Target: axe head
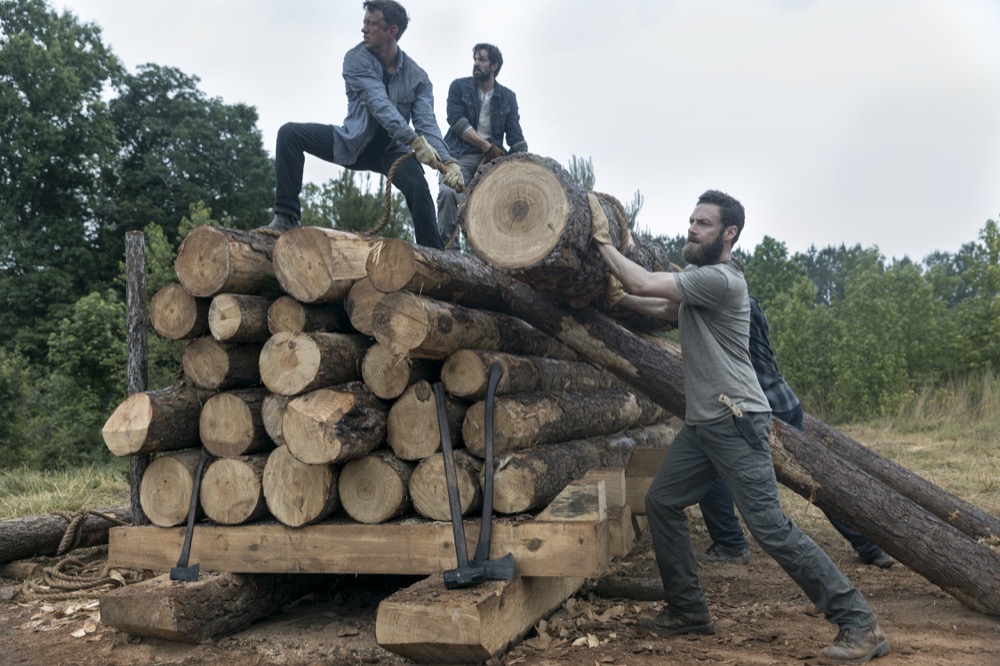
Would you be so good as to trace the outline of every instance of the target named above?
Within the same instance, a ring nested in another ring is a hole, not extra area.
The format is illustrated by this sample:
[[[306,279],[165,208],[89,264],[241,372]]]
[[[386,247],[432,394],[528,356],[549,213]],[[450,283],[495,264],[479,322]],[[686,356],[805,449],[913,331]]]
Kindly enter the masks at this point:
[[[470,566],[482,566],[487,580],[501,580],[508,581],[513,580],[516,576],[516,570],[515,561],[512,553],[508,553],[499,559],[485,560],[474,560],[470,562]]]
[[[469,562],[466,566],[459,566],[458,568],[444,571],[443,576],[445,587],[448,589],[457,589],[471,587],[481,584],[487,580],[487,576],[484,568],[482,565]]]
[[[196,563],[188,566],[177,566],[172,568],[168,577],[172,580],[183,581],[189,582],[199,580],[200,564]]]

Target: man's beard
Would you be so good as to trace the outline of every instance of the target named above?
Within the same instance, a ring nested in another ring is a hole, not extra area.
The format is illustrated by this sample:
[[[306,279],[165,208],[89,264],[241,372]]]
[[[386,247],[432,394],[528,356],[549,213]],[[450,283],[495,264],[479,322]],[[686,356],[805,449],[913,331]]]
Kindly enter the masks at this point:
[[[474,67],[473,72],[473,76],[476,81],[480,82],[484,81],[488,79],[488,74],[479,69]]]
[[[683,247],[683,259],[687,262],[696,266],[703,266],[715,263],[721,255],[724,248],[721,230],[717,235],[714,241],[707,245],[703,244],[697,245],[693,245],[689,242]]]

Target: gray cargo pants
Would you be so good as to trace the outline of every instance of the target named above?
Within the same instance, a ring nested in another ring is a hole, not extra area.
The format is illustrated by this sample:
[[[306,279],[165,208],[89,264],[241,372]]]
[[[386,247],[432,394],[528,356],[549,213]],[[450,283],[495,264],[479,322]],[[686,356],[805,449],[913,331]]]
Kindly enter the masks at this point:
[[[749,531],[761,548],[779,563],[829,621],[841,627],[865,627],[877,619],[863,596],[814,541],[785,516],[781,507],[769,446],[770,413],[757,413],[745,415],[757,436],[754,442],[741,433],[732,417],[710,425],[684,426],[675,439],[646,496],[645,503],[655,556],[663,583],[668,607],[674,611],[687,614],[707,614],[707,603],[698,577],[685,508],[700,501],[718,472],[729,489]]]

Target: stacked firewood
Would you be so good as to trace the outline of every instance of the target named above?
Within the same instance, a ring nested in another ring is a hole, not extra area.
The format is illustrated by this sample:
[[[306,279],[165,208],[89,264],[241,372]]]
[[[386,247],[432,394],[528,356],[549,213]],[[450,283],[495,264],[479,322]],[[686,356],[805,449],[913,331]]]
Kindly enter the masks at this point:
[[[219,524],[234,525],[270,516],[291,527],[304,526],[341,514],[362,523],[379,523],[412,513],[437,521],[450,518],[433,382],[444,384],[450,436],[454,443],[463,513],[477,512],[482,502],[486,376],[493,363],[504,370],[495,401],[495,510],[509,515],[541,509],[568,483],[595,467],[624,467],[636,447],[667,446],[674,432],[663,409],[607,371],[584,362],[574,350],[518,318],[498,311],[494,297],[484,294],[481,308],[457,304],[441,293],[417,294],[398,278],[416,247],[408,243],[313,227],[299,227],[279,236],[207,226],[194,229],[181,245],[174,265],[178,282],[162,288],[150,301],[153,329],[166,338],[188,340],[181,358],[183,380],[172,386],[129,396],[112,414],[102,430],[106,444],[115,455],[156,453],[141,482],[140,503],[153,524],[172,527],[186,521],[201,447],[214,456],[201,480],[199,514]],[[479,260],[454,253],[429,251],[442,270],[478,271]]]

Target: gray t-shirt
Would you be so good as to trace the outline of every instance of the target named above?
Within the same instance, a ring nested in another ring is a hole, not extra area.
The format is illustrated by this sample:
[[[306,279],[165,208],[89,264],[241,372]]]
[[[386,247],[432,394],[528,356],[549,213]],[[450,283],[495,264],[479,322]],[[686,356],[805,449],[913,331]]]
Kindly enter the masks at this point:
[[[718,399],[721,394],[726,395],[745,412],[771,412],[770,407],[758,383],[749,357],[749,332],[750,310],[747,286],[742,272],[729,262],[701,267],[690,265],[676,277],[682,296],[678,317],[682,352],[686,406],[685,422],[690,425],[703,425],[717,422],[732,415],[730,409]]]

